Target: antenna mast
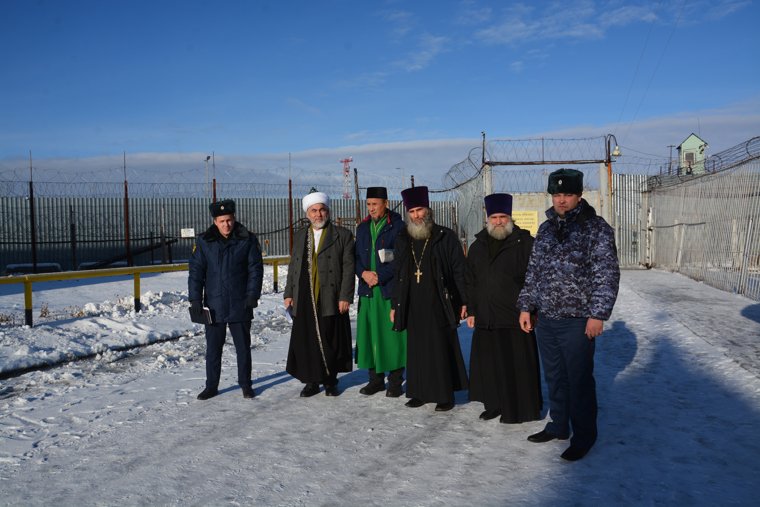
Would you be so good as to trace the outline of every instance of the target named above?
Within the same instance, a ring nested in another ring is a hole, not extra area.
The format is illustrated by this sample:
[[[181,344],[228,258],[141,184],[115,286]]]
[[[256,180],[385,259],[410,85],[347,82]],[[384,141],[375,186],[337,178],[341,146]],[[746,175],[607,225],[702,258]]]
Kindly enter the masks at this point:
[[[343,164],[343,198],[348,200],[351,196],[351,190],[350,169],[350,165],[353,160],[352,156],[338,161]]]

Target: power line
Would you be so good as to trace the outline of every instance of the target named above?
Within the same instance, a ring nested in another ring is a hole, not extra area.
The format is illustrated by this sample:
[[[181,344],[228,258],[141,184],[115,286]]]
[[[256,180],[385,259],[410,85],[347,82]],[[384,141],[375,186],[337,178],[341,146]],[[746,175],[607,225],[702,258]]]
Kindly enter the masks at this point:
[[[681,2],[677,17],[666,42],[663,47],[658,60],[648,82],[641,99],[632,118],[627,127],[624,134],[621,138],[627,138],[631,128],[636,119],[641,108],[647,96],[648,92],[660,66],[664,57],[670,42],[671,41],[680,22],[683,11],[684,4]]]

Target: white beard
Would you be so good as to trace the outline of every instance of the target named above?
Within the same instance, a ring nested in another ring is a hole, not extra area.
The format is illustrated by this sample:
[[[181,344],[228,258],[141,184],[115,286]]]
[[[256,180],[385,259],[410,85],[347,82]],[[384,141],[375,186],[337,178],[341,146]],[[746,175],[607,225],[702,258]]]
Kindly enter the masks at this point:
[[[486,223],[486,228],[489,235],[493,238],[497,240],[503,240],[510,235],[513,231],[513,222],[510,221],[509,223],[503,226],[497,226],[490,223]]]

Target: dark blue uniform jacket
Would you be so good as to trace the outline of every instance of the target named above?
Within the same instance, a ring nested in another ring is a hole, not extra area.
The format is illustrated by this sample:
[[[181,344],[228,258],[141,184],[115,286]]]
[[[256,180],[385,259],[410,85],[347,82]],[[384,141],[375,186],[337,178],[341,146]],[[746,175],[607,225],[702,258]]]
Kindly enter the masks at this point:
[[[263,265],[261,251],[258,239],[241,224],[236,222],[230,235],[225,241],[214,224],[204,233],[197,237],[194,251],[189,262],[189,302],[203,301],[204,306],[209,307],[215,322],[241,322],[253,319],[253,308],[257,306],[261,293],[263,274]]]

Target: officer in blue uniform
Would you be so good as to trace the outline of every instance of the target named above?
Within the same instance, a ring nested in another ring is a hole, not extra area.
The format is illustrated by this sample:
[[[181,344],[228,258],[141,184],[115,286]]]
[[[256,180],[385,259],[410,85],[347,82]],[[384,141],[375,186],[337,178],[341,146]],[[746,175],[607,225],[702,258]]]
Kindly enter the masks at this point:
[[[189,299],[194,322],[200,320],[204,312],[203,307],[208,307],[212,322],[205,324],[206,344],[206,388],[197,396],[201,401],[217,396],[220,378],[222,353],[228,327],[233,338],[237,356],[238,382],[245,398],[251,398],[255,396],[251,383],[251,324],[254,309],[258,304],[261,293],[263,274],[263,264],[260,246],[257,238],[235,219],[235,201],[225,200],[210,204],[213,223],[203,234],[198,235],[189,264]]]

